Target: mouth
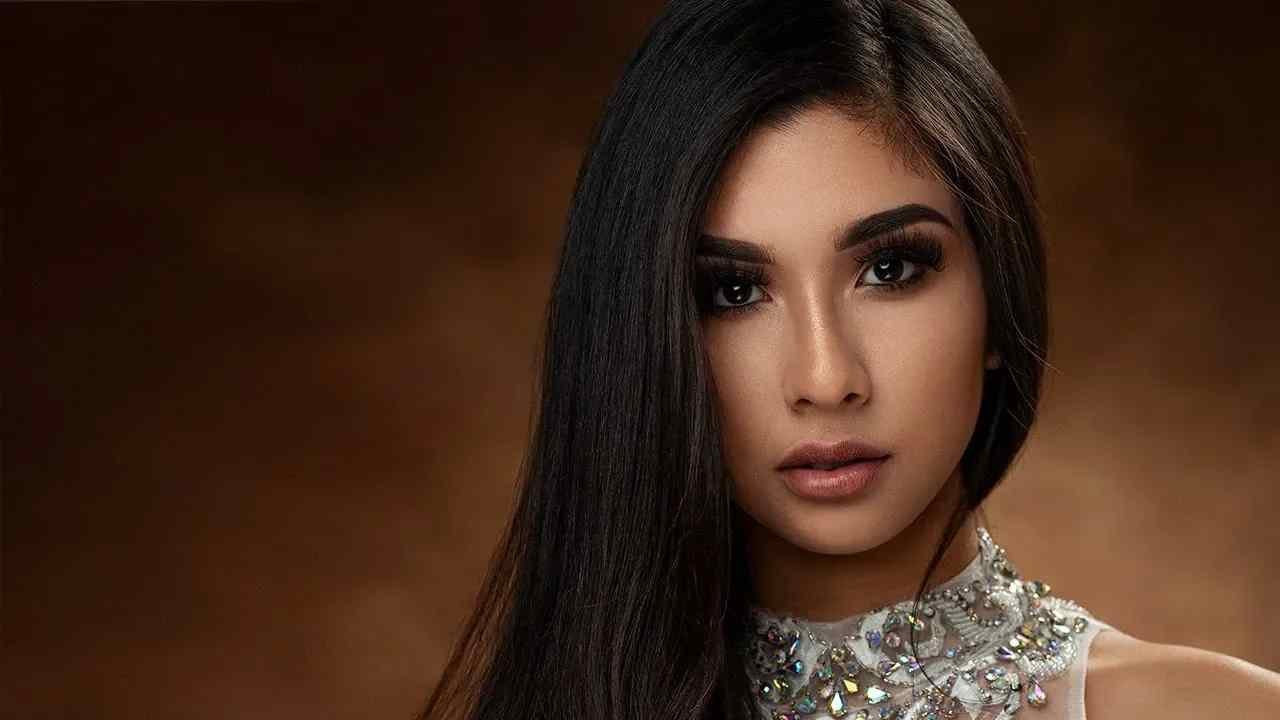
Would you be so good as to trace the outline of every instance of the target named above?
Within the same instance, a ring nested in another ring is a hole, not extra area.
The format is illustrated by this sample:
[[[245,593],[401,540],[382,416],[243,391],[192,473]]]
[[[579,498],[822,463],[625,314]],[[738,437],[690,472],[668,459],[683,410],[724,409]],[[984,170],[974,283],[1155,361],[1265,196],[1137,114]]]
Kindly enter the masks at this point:
[[[808,500],[826,501],[846,498],[857,494],[871,484],[890,455],[887,451],[865,442],[852,439],[834,443],[804,443],[792,449],[778,466],[784,481],[794,495]]]
[[[859,459],[846,462],[830,463],[819,463],[796,466],[783,469],[808,469],[828,471],[846,467],[861,462],[868,462],[879,458],[867,458],[865,459]]]
[[[788,468],[782,472],[784,482],[793,494],[801,498],[814,501],[828,501],[849,498],[860,493],[874,482],[889,457],[876,457],[856,460],[833,467],[812,467],[800,466]]]
[[[888,451],[866,442],[855,439],[849,439],[833,443],[805,442],[795,447],[786,454],[778,466],[778,470],[804,469],[830,471],[856,463],[883,459],[889,456]]]

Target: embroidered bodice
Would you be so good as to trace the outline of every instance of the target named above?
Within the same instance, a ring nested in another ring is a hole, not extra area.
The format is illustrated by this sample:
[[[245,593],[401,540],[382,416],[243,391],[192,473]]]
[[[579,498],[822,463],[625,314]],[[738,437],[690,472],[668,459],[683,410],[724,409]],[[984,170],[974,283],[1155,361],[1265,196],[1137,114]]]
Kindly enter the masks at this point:
[[[836,621],[820,622],[780,614],[759,606],[751,606],[751,633],[739,645],[759,708],[768,720],[880,720],[890,718],[902,720],[1009,720],[1028,706],[1035,720],[1083,720],[1084,668],[1088,645],[1098,631],[1110,627],[1076,603],[1050,594],[1050,585],[1038,580],[1024,580],[986,528],[978,527],[979,552],[959,574],[928,591],[915,608],[911,599]]]

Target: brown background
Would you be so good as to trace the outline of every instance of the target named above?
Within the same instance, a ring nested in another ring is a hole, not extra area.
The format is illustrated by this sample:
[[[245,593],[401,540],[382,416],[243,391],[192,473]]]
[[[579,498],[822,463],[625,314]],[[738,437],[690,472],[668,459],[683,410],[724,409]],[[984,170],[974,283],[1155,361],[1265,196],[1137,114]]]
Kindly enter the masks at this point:
[[[574,174],[603,98],[660,5],[654,2],[457,3],[414,17],[373,16],[324,5],[8,6],[3,9],[4,296],[12,320],[7,350],[3,525],[5,713],[24,718],[409,718],[438,678],[507,511],[529,420],[535,340]],[[1230,14],[1160,2],[1040,4],[1009,0],[963,4],[960,9],[1013,90],[1028,126],[1048,216],[1055,346],[1044,412],[1021,461],[989,506],[994,532],[1023,570],[1140,638],[1210,647],[1280,670],[1280,521],[1280,356],[1275,219],[1275,73],[1280,64],[1268,10],[1232,3]]]

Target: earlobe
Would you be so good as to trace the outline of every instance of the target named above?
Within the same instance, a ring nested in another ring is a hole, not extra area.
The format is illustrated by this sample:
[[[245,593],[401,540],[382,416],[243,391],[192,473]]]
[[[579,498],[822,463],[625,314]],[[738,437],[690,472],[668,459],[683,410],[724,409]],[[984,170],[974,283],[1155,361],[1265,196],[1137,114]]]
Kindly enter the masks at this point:
[[[994,351],[987,354],[985,365],[986,369],[994,369],[998,368],[1002,365],[1002,361],[1000,355]]]

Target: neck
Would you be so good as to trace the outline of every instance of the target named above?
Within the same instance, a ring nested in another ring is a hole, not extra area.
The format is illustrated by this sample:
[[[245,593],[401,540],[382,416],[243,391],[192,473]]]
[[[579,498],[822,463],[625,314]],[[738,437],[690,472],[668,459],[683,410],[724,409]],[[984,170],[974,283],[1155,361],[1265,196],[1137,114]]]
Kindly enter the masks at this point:
[[[753,577],[756,603],[772,610],[816,621],[830,621],[865,612],[914,597],[926,567],[941,540],[950,514],[961,496],[960,473],[958,468],[925,510],[906,528],[890,540],[866,551],[845,555],[815,553],[796,546],[744,515],[744,539]],[[931,586],[957,575],[979,552],[975,517],[970,514],[943,556],[931,579]],[[823,583],[811,582],[816,577],[825,578]]]

